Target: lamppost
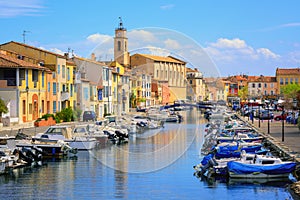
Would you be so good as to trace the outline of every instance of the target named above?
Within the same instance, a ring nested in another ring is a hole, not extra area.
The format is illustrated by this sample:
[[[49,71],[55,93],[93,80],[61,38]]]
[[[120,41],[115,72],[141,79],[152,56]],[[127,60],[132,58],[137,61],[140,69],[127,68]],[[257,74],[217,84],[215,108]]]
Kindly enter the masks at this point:
[[[269,108],[270,110],[269,106],[270,102],[267,100],[265,101],[268,111],[268,126],[267,133],[270,134],[270,126],[269,119],[270,117]]]
[[[260,129],[260,105],[262,104],[258,104],[258,111],[259,109],[258,114],[258,120],[259,118],[258,126]]]
[[[284,142],[284,106],[282,106],[282,113],[281,117],[282,123],[282,142]]]
[[[26,110],[26,121],[28,122],[29,121],[28,118],[29,108],[28,110],[29,106],[29,97],[28,99],[29,92],[29,88],[30,87],[26,86],[27,99]]]

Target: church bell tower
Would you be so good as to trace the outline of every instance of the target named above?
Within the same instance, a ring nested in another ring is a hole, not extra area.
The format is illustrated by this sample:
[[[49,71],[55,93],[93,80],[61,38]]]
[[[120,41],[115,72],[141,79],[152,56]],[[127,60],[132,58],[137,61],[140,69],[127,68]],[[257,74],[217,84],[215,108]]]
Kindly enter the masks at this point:
[[[114,46],[114,60],[121,64],[125,67],[128,67],[130,63],[129,64],[130,60],[128,50],[128,39],[126,36],[127,31],[126,28],[123,27],[123,23],[121,17],[119,17],[120,23],[119,21],[119,26],[115,29]]]

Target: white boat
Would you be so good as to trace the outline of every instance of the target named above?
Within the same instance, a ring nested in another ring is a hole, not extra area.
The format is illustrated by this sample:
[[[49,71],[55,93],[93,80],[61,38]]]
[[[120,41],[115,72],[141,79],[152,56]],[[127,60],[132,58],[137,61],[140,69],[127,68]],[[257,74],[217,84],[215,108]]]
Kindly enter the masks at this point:
[[[277,157],[261,155],[255,155],[251,157],[247,156],[246,160],[246,154],[242,152],[242,156],[240,160],[231,161],[227,163],[227,167],[229,174],[230,178],[247,178],[251,179],[268,178],[288,178],[290,173],[294,171],[296,167],[296,163],[289,161],[283,161]]]
[[[83,135],[73,135],[71,128],[67,126],[50,126],[44,133],[40,133],[36,135],[33,139],[44,142],[56,142],[59,140],[61,140],[68,143],[72,148],[80,150],[90,150],[96,147],[97,141],[95,138],[87,137]]]

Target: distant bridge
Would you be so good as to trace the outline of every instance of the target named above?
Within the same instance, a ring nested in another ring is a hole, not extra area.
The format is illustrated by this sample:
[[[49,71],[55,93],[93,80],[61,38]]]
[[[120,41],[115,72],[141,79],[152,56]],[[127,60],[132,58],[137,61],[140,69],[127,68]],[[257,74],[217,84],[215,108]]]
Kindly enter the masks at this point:
[[[172,104],[163,106],[161,106],[161,110],[162,109],[174,108],[184,106],[191,107],[195,107],[201,109],[212,109],[213,107],[214,106],[210,103],[176,103]]]

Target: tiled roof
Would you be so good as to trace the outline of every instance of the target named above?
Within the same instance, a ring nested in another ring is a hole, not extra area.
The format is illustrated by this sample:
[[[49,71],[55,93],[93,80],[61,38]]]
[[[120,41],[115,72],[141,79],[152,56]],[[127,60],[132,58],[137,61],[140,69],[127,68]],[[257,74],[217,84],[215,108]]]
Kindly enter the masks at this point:
[[[179,59],[175,58],[171,56],[165,57],[152,55],[146,54],[134,54],[136,55],[140,55],[149,59],[156,61],[168,62],[175,63],[184,64],[187,63]]]
[[[40,66],[26,61],[15,58],[14,57],[2,54],[0,54],[0,67],[3,68],[22,68],[39,69],[43,69],[47,70],[47,68],[43,67]]]
[[[248,82],[276,82],[276,77],[272,76],[249,76],[248,78]]]
[[[300,75],[300,68],[288,68],[290,69],[277,68],[276,71],[276,75]]]
[[[5,46],[7,44],[12,43],[23,46],[29,48],[37,50],[43,52],[54,55],[61,58],[65,58],[65,56],[64,56],[60,54],[59,54],[49,51],[39,48],[32,46],[26,44],[13,41],[9,42],[8,42],[0,45],[1,46]]]

